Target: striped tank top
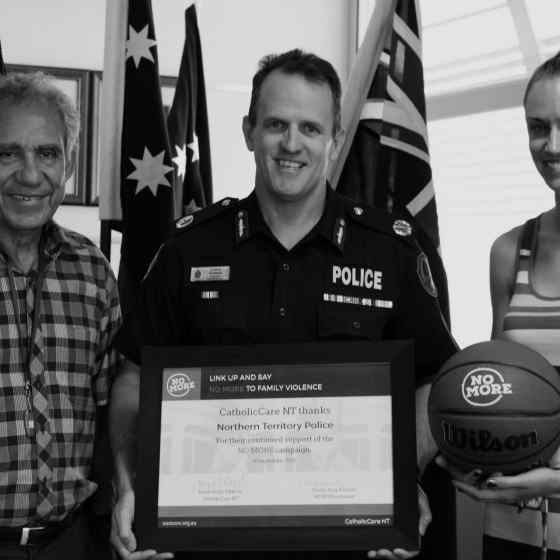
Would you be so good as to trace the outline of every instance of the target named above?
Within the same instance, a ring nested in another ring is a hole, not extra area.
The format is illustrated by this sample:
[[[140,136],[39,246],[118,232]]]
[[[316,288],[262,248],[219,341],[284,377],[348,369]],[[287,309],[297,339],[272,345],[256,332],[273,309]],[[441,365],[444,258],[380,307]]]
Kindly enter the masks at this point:
[[[502,338],[528,346],[542,354],[558,369],[560,365],[560,297],[549,297],[540,295],[535,291],[532,281],[534,266],[533,257],[536,251],[540,220],[540,216],[526,222],[521,234],[514,287],[508,310],[504,318]],[[518,514],[516,507],[500,504],[487,504],[485,518],[485,532],[489,535],[510,541],[521,542],[540,547],[542,542],[541,515],[539,511],[525,509]],[[548,535],[548,545],[550,549],[560,550],[560,498],[549,498]]]

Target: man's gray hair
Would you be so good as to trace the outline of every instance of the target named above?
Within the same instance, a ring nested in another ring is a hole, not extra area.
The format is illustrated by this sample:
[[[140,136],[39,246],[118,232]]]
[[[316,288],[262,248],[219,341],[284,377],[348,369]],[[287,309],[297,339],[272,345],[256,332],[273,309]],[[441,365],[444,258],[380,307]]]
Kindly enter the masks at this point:
[[[53,77],[40,72],[23,73],[15,72],[0,76],[0,102],[7,101],[15,105],[22,105],[34,103],[46,103],[58,112],[64,126],[64,134],[66,157],[70,156],[78,145],[80,122],[79,114],[70,97],[56,86],[53,81]]]

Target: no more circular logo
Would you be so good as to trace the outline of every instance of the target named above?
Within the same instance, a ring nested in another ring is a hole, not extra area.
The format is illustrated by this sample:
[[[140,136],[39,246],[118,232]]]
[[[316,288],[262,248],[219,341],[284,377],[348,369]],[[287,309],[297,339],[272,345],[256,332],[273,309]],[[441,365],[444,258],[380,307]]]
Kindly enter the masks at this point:
[[[195,388],[195,384],[187,374],[183,373],[177,373],[170,376],[167,381],[166,386],[167,392],[171,397],[178,398],[186,396],[190,391],[190,390]]]
[[[468,372],[463,379],[461,388],[463,398],[471,405],[484,407],[493,405],[500,401],[505,394],[512,394],[512,387],[511,383],[506,383],[504,378],[501,373],[494,369],[486,367],[478,367]]]

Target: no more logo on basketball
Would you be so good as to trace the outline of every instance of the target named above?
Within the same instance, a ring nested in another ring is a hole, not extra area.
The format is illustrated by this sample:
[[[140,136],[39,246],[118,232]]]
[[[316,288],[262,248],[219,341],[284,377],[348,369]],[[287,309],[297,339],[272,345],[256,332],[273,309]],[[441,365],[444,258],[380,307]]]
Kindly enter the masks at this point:
[[[490,406],[495,404],[503,398],[503,395],[512,394],[512,387],[511,383],[506,383],[504,378],[497,370],[486,367],[478,367],[468,372],[465,376],[462,383],[462,396],[468,403],[474,406]]]
[[[172,397],[178,398],[186,396],[190,391],[195,388],[195,384],[187,374],[183,373],[177,373],[170,376],[167,381],[166,386],[168,394]]]

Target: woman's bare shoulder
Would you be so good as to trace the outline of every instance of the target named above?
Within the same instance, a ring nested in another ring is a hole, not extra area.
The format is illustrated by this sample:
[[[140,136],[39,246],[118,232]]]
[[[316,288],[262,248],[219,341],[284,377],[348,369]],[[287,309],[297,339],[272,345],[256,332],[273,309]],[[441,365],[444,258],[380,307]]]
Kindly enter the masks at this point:
[[[514,261],[515,259],[520,237],[523,229],[523,225],[519,225],[510,230],[505,232],[496,238],[492,245],[490,254],[491,262],[497,261],[501,263]]]

